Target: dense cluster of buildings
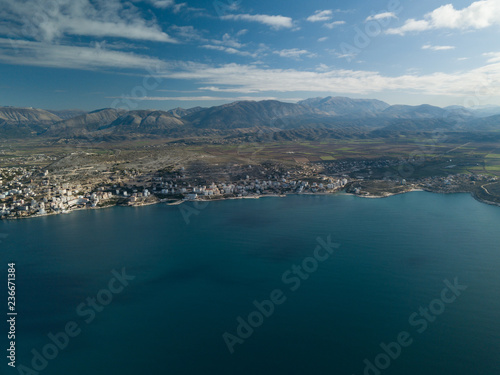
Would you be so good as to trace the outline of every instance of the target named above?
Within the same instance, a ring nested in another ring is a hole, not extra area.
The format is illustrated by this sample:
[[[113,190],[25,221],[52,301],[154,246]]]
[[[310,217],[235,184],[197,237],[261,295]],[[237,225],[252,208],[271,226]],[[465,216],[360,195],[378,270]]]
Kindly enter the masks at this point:
[[[75,209],[103,207],[113,205],[141,205],[171,200],[204,200],[253,197],[264,195],[309,194],[329,193],[345,189],[348,184],[355,194],[366,195],[371,193],[351,184],[356,181],[363,181],[364,177],[355,175],[365,168],[390,166],[390,162],[376,161],[356,162],[340,162],[322,170],[315,170],[313,165],[309,169],[289,170],[272,167],[259,170],[248,166],[247,171],[256,172],[251,176],[240,173],[239,178],[233,175],[226,181],[219,181],[208,183],[187,177],[184,167],[173,173],[165,174],[156,173],[150,174],[117,173],[107,172],[105,178],[92,178],[88,181],[73,178],[43,169],[23,167],[0,168],[0,218],[14,218],[70,212]],[[409,185],[408,189],[416,187],[439,192],[473,191],[474,185],[493,179],[488,176],[463,174],[444,177],[433,177],[414,180],[410,183],[400,178],[397,183],[404,186]],[[354,177],[350,179],[344,171],[349,171]],[[329,176],[329,172],[337,172]],[[371,174],[366,171],[362,174]]]
[[[277,180],[252,180],[248,177],[244,180],[233,183],[222,183],[218,184],[214,183],[208,186],[192,186],[180,187],[172,181],[168,182],[163,182],[161,177],[156,180],[160,182],[159,186],[152,187],[154,192],[159,191],[163,195],[184,195],[189,199],[195,199],[205,197],[213,197],[228,196],[243,197],[251,195],[274,194],[299,193],[309,192],[313,193],[333,191],[341,188],[347,184],[348,179],[335,179],[331,178],[327,179],[323,182],[311,182],[299,180],[291,180],[284,178]]]
[[[78,207],[96,207],[101,199],[105,200],[111,198],[110,194],[106,192],[85,192],[86,188],[79,184],[51,182],[48,170],[42,171],[35,169],[30,169],[19,167],[14,168],[6,168],[0,169],[0,217],[21,217],[35,215],[33,214],[44,215],[50,213],[62,213]]]
[[[62,176],[53,175],[46,170],[17,167],[0,169],[0,218],[18,218],[39,215],[66,213],[75,209],[100,207],[118,204],[129,205],[139,205],[166,200],[204,200],[228,198],[257,196],[270,194],[279,195],[294,193],[321,193],[332,192],[343,188],[348,182],[348,178],[336,178],[322,177],[312,180],[298,180],[290,178],[289,174],[271,176],[264,180],[246,177],[238,181],[226,182],[214,182],[209,185],[198,185],[187,182],[184,175],[173,178],[158,176],[152,176],[139,183],[135,180],[120,180],[120,182],[92,185],[75,182],[64,181]]]

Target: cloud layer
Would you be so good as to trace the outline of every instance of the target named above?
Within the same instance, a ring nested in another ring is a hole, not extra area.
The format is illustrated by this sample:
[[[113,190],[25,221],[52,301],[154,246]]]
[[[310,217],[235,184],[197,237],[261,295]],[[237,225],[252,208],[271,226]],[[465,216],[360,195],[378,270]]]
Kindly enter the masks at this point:
[[[193,80],[203,85],[200,89],[209,90],[216,92],[256,93],[273,92],[314,92],[356,94],[370,94],[380,92],[389,91],[430,95],[445,95],[457,97],[475,97],[479,92],[486,91],[492,96],[500,96],[500,63],[494,63],[465,72],[451,73],[444,73],[440,72],[424,75],[409,74],[391,77],[372,71],[363,71],[335,69],[316,71],[304,71],[292,69],[267,69],[249,65],[229,64],[218,66],[191,63],[183,66],[179,65],[179,69],[175,71],[169,71],[166,77],[181,79]],[[492,61],[498,59],[500,54],[491,54]]]
[[[165,66],[166,64],[158,59],[138,55],[109,49],[99,44],[89,47],[53,44],[43,42],[31,41],[16,41],[3,38],[0,38],[0,61],[10,64],[17,65],[27,65],[47,67],[61,68],[82,69],[89,70],[100,68],[128,68],[145,69],[148,65]]]
[[[0,27],[0,33],[4,35],[9,34],[20,39],[29,39],[47,42],[53,42],[69,35],[80,36],[125,38],[125,39],[175,43],[177,41],[161,30],[155,21],[148,21],[144,19],[138,9],[131,5],[126,7],[119,0],[112,0],[93,2],[86,0],[62,0],[45,2],[34,0],[19,1],[15,0],[3,0],[1,18],[6,21]]]

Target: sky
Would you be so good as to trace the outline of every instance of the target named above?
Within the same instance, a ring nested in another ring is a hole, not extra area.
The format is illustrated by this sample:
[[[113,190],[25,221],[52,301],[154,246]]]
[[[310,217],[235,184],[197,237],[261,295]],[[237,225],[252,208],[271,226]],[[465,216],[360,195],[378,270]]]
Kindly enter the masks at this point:
[[[93,110],[101,108],[160,109],[207,107],[240,100],[260,100],[273,99],[291,102],[313,97],[342,96],[383,100],[391,104],[419,105],[425,103],[439,106],[458,105],[469,107],[500,104],[500,0],[370,0],[310,0],[306,1],[250,0],[0,0],[0,106]]]

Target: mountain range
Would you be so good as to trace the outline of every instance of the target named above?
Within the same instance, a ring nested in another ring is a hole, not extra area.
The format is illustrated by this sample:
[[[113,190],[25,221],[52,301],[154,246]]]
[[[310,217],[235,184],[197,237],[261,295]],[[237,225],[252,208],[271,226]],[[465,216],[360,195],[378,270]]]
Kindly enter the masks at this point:
[[[367,99],[355,99],[331,96],[324,98],[313,98],[294,103],[286,103],[274,100],[256,101],[240,101],[208,108],[197,107],[188,109],[178,108],[169,111],[153,110],[134,110],[130,111],[107,108],[89,112],[77,110],[64,110],[60,111],[29,108],[0,107],[0,136],[5,138],[28,137],[43,137],[55,139],[63,139],[83,137],[166,137],[219,134],[225,136],[248,134],[250,137],[263,134],[270,135],[275,139],[326,135],[335,137],[358,136],[389,136],[404,133],[430,131],[438,129],[462,132],[500,132],[500,107],[491,106],[473,109],[457,106],[442,108],[429,105],[412,106],[404,105],[390,105],[382,101]]]

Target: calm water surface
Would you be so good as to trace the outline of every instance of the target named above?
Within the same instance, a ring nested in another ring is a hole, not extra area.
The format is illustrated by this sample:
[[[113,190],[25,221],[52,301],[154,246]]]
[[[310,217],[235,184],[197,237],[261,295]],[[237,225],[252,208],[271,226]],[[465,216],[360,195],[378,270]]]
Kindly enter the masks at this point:
[[[82,330],[39,374],[67,375],[206,374],[346,374],[378,374],[374,369],[365,370],[366,360],[386,367],[379,374],[434,375],[500,374],[500,208],[481,204],[465,194],[443,195],[418,192],[384,199],[363,199],[345,195],[325,196],[304,196],[213,202],[185,221],[178,206],[159,205],[140,208],[115,208],[25,220],[0,222],[2,273],[6,279],[7,261],[17,262],[17,365],[32,366],[33,349],[41,352],[50,341],[47,334],[60,332],[72,320]],[[280,304],[249,337],[234,346],[232,355],[222,337],[225,332],[237,336],[238,316],[246,320],[256,308],[252,302],[267,300],[276,288],[283,293]],[[123,270],[136,278],[87,324],[89,316],[76,308],[108,287],[113,270]],[[284,273],[313,255],[319,238],[328,239],[341,246],[299,284],[282,281]],[[412,343],[387,364],[383,361],[381,344],[394,342],[401,332],[407,332]],[[446,280],[455,281],[468,287],[452,303],[438,303]],[[408,320],[421,307],[427,308],[434,300],[434,312],[444,306],[420,334],[423,325]],[[7,367],[4,356],[1,373],[19,373]]]

